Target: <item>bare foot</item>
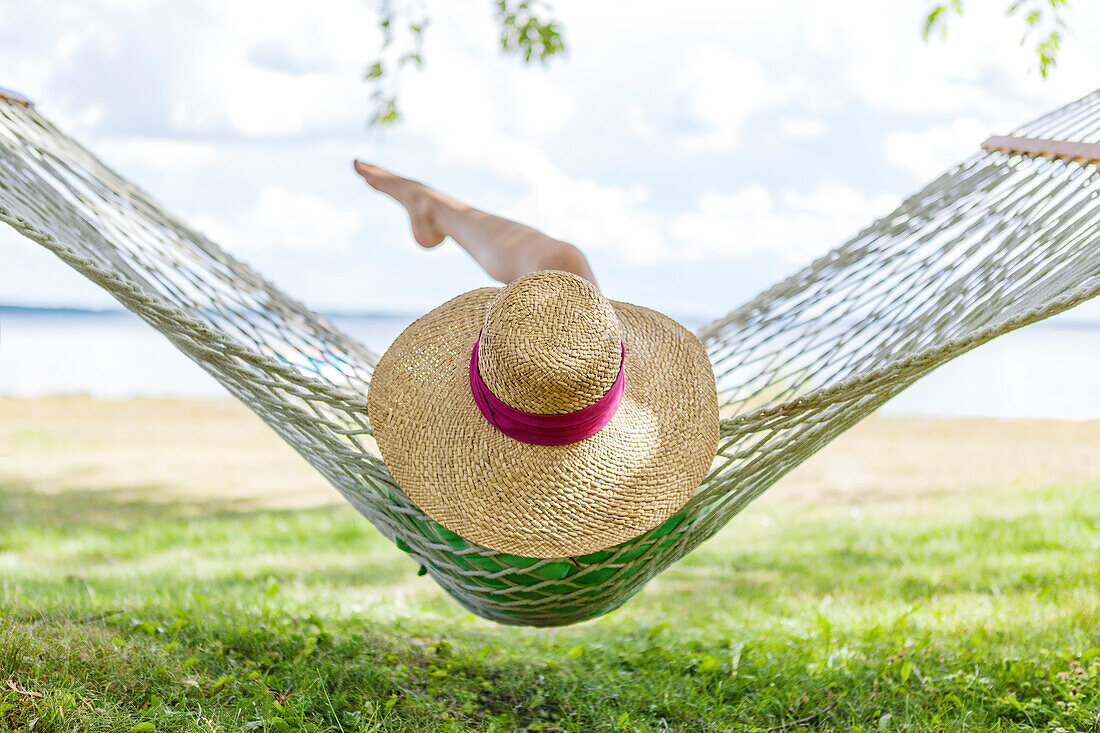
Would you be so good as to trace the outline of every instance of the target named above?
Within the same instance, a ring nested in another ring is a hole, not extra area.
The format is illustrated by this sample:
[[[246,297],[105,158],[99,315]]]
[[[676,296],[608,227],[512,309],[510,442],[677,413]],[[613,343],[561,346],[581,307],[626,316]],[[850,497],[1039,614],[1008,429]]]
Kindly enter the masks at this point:
[[[380,167],[355,160],[354,165],[355,171],[373,188],[388,195],[403,206],[408,214],[414,238],[419,245],[425,248],[435,247],[442,242],[446,235],[437,224],[438,207],[446,205],[446,198],[438,192],[416,181],[401,177]]]

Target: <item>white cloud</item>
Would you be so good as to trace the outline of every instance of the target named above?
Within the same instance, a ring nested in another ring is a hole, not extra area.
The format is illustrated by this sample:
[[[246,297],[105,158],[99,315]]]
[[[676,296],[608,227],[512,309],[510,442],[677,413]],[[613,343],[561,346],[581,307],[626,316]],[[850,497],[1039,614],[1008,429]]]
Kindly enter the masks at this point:
[[[817,138],[823,136],[826,132],[826,128],[824,124],[821,120],[815,118],[799,117],[785,117],[780,122],[780,128],[785,135],[792,138],[801,139]]]
[[[638,0],[625,15],[619,4],[556,0],[570,52],[543,68],[500,57],[491,8],[439,0],[424,0],[430,15],[425,70],[408,74],[400,94],[406,125],[377,134],[363,129],[370,110],[361,72],[377,51],[376,6],[361,0],[330,0],[324,8],[252,0],[173,3],[163,0],[0,0],[0,83],[30,95],[48,116],[149,186],[152,193],[185,210],[219,213],[202,217],[203,227],[232,248],[274,247],[274,278],[293,280],[310,248],[345,249],[366,217],[384,218],[389,241],[406,231],[398,213],[353,191],[346,160],[369,145],[371,158],[609,256],[603,260],[658,263],[697,258],[692,272],[704,279],[712,274],[705,257],[780,256],[793,261],[837,244],[883,212],[861,181],[908,187],[900,171],[924,178],[971,151],[986,131],[1007,132],[996,120],[1023,121],[1088,90],[1100,76],[1099,3],[1075,3],[1059,69],[1047,83],[1027,71],[1035,59],[1016,44],[1020,27],[1002,18],[1004,3],[975,4],[942,41],[920,41],[920,4],[849,0],[831,4],[802,0],[785,5],[694,0],[669,13],[667,1]],[[399,296],[430,303],[460,253],[442,265],[410,246],[389,250],[391,272],[418,266],[437,279],[421,278],[401,289]],[[319,271],[308,284],[332,301],[355,302],[363,291],[347,287],[348,274]],[[795,145],[783,140],[811,138],[837,135],[837,145]],[[795,192],[825,174],[840,180]],[[756,129],[775,131],[756,141],[746,136]],[[979,121],[987,128],[962,143]],[[279,163],[275,177],[263,157]]]
[[[653,140],[656,136],[656,127],[649,118],[641,105],[637,103],[632,103],[626,106],[627,122],[627,131],[633,136],[639,139],[648,141]]]
[[[617,186],[601,185],[591,180],[577,179],[559,173],[531,182],[530,193],[508,211],[510,216],[541,228],[552,236],[574,243],[585,250],[608,251],[629,262],[650,263],[669,258],[668,248],[660,218],[648,208],[650,193],[644,186]]]
[[[304,134],[366,119],[365,88],[360,79],[377,39],[376,16],[370,5],[354,0],[331,0],[321,13],[311,4],[279,4],[275,13],[270,3],[259,0],[240,0],[230,3],[208,1],[205,11],[218,19],[213,23],[203,25],[195,35],[191,62],[184,79],[187,83],[173,109],[173,121],[178,129],[206,131],[226,127],[245,136]]]
[[[838,246],[876,219],[897,206],[898,198],[884,193],[869,199],[848,186],[837,183],[825,183],[806,193],[788,190],[773,194],[760,184],[752,184],[732,193],[706,192],[700,196],[696,208],[673,219],[669,228],[671,236],[683,245],[683,257],[694,259],[717,257],[733,258],[757,254],[776,254],[793,263],[803,262]]]
[[[978,119],[971,117],[961,117],[948,124],[936,125],[920,131],[898,131],[888,134],[883,142],[885,158],[888,162],[906,171],[919,180],[929,179],[942,172],[951,165],[977,152],[981,142],[991,134],[991,130]]]
[[[218,158],[218,147],[211,142],[166,138],[134,137],[110,138],[98,141],[95,146],[96,152],[111,165],[121,167],[140,164],[181,175],[190,174],[201,168],[215,163]]]
[[[555,83],[541,68],[526,69],[514,68],[504,78],[507,88],[504,93],[509,102],[506,108],[509,113],[517,135],[533,140],[542,140],[560,132],[575,118],[577,110],[576,93],[559,83]]]
[[[155,130],[157,134],[288,135],[329,130],[336,124],[361,123],[367,116],[366,90],[360,79],[378,35],[376,11],[359,0],[329,0],[321,13],[313,5],[240,0],[230,3],[202,0],[191,3],[148,2],[144,0],[89,0],[79,3],[57,3],[52,0],[0,0],[5,3],[6,27],[13,28],[0,48],[0,66],[13,84],[63,120],[76,123],[86,132],[115,135]]]
[[[203,215],[194,217],[198,229],[230,251],[245,251],[270,248],[339,252],[350,251],[361,226],[361,217],[357,210],[337,207],[309,192],[293,192],[279,186],[268,186],[261,191],[254,206],[248,211],[229,220]]]
[[[694,48],[686,53],[682,64],[672,81],[674,88],[685,96],[687,109],[702,129],[697,132],[678,135],[678,141],[687,151],[733,151],[741,144],[741,127],[746,120],[778,101],[776,91],[770,87],[762,67],[755,59],[735,55],[722,46],[711,44]]]
[[[539,143],[543,137],[561,128],[573,115],[576,105],[572,96],[543,79],[519,95],[489,81],[501,77],[487,74],[477,56],[486,50],[466,53],[445,46],[446,42],[439,38],[435,51],[448,56],[449,64],[409,78],[402,99],[410,128],[431,141],[447,160],[477,166],[505,180],[519,184],[527,191],[517,199],[503,203],[501,213],[539,228],[556,237],[574,242],[586,249],[610,251],[632,262],[650,262],[661,258],[666,248],[656,215],[648,209],[650,192],[642,185],[603,184],[584,176],[570,175],[548,156]],[[529,82],[529,78],[503,70],[504,85]],[[517,110],[514,101],[526,98],[527,111]],[[540,115],[552,115],[548,121],[535,119]]]
[[[1100,61],[1090,40],[1100,22],[1100,10],[1094,2],[1072,5],[1071,32],[1064,43],[1061,65],[1047,81],[1033,71],[1037,58],[1031,44],[1022,46],[1018,41],[1025,25],[1020,17],[1007,17],[1004,2],[968,3],[963,17],[951,17],[946,37],[923,40],[920,30],[928,9],[924,3],[891,3],[878,0],[848,0],[842,5],[806,1],[795,14],[804,41],[816,62],[836,74],[851,95],[875,109],[910,114],[974,113],[988,109],[1023,116],[1091,90],[1100,71]]]

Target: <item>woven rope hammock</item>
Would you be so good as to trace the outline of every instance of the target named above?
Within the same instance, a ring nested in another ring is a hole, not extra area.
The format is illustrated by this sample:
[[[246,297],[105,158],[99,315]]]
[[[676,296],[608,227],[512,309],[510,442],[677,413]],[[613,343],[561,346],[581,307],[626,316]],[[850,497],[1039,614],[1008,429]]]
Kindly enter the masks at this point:
[[[722,409],[721,440],[712,468],[687,505],[663,525],[617,547],[566,560],[538,560],[502,554],[471,544],[431,521],[400,491],[377,452],[368,422],[366,395],[377,356],[233,258],[109,168],[15,95],[0,98],[0,219],[50,250],[154,327],[252,409],[320,471],[348,501],[470,611],[501,623],[540,626],[561,625],[592,618],[618,607],[656,575],[709,538],[779,478],[919,378],[951,359],[1006,332],[1058,313],[1100,293],[1100,90],[986,145],[846,243],[698,332],[713,362]]]

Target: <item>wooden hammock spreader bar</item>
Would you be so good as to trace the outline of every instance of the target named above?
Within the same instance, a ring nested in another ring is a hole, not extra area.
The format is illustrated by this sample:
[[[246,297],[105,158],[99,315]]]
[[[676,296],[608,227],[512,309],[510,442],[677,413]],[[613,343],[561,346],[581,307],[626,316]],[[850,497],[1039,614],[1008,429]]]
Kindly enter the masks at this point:
[[[0,100],[11,102],[27,107],[31,107],[31,102],[26,98],[16,92],[0,87]]]
[[[1070,160],[1100,165],[1100,144],[1046,139],[1008,136],[993,136],[986,140],[981,147],[986,150],[1004,152],[1014,154],[1025,154],[1048,158]]]

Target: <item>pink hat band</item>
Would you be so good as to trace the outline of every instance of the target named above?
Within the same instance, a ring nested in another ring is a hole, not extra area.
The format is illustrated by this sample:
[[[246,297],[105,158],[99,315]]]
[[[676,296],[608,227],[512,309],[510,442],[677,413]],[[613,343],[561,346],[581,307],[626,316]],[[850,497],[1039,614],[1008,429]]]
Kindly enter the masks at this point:
[[[625,388],[625,344],[622,344],[622,354],[619,372],[608,392],[595,402],[579,410],[564,414],[540,414],[523,411],[509,405],[495,396],[481,378],[478,367],[478,350],[481,336],[480,332],[472,350],[469,371],[470,386],[474,401],[484,417],[502,433],[518,441],[539,445],[563,445],[577,442],[593,435],[603,428],[614,416],[621,403]]]

